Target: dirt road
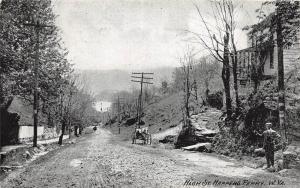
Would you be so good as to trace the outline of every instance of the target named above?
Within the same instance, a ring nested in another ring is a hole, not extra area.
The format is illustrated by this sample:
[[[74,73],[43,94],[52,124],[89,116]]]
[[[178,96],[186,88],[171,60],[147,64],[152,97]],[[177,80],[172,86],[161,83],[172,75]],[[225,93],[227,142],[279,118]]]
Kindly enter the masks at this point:
[[[261,169],[254,169],[240,165],[239,163],[233,160],[223,159],[208,154],[187,152],[179,150],[169,150],[154,148],[150,146],[133,145],[127,142],[121,141],[107,130],[101,129],[86,138],[83,138],[76,143],[65,148],[50,152],[46,155],[41,157],[23,169],[14,172],[0,184],[4,188],[11,187],[183,187],[188,185],[191,187],[234,187],[264,187],[269,186],[270,182],[276,185],[271,187],[297,187],[297,180],[283,178],[267,172]]]

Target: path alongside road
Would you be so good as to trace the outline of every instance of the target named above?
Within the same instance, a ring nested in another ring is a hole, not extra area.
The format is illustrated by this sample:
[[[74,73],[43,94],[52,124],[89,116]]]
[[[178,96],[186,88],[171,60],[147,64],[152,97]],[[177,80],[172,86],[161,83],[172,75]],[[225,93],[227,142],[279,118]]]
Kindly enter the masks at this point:
[[[271,180],[282,181],[289,187],[297,187],[298,180],[283,178],[267,172],[261,169],[254,169],[240,165],[237,161],[233,160],[224,159],[208,154],[184,151],[180,150],[168,150],[156,148],[149,146],[133,145],[128,142],[121,141],[107,130],[101,129],[94,133],[88,137],[79,139],[77,143],[64,148],[49,152],[47,155],[41,157],[23,169],[17,170],[11,174],[0,185],[5,188],[14,187],[183,187],[184,183],[189,184],[198,182],[199,186],[204,185],[203,187],[225,187],[215,182],[233,182],[252,183],[246,186],[235,186],[238,187],[254,187],[253,183],[262,183],[263,185],[256,184],[259,187],[266,187]],[[202,182],[211,182],[210,186]],[[284,187],[278,185],[274,187]]]
[[[0,153],[4,153],[3,154],[15,149],[23,147],[29,147],[27,146],[32,145],[32,142],[28,143],[27,143],[16,145],[3,146]],[[54,138],[52,139],[42,140],[38,140],[37,143],[38,145],[47,144],[51,144],[57,142],[58,142],[58,138]],[[65,140],[69,138],[69,135],[64,135],[63,138],[63,140]]]

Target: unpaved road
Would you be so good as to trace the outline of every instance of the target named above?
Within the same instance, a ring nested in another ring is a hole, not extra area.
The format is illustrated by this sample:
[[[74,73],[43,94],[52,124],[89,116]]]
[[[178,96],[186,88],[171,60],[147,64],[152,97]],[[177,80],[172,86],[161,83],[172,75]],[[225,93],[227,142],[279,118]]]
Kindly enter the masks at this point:
[[[261,169],[254,169],[240,165],[239,163],[233,160],[222,159],[208,154],[187,152],[179,150],[169,150],[154,148],[150,146],[133,145],[129,143],[122,141],[105,129],[101,129],[86,138],[83,138],[76,143],[65,148],[50,152],[46,155],[41,157],[24,168],[14,172],[0,184],[3,188],[14,187],[102,187],[183,187],[187,184],[198,184],[190,187],[225,187],[224,182],[230,183],[234,182],[241,183],[234,187],[268,187],[270,181],[276,180],[275,185],[270,187],[298,187],[299,180],[288,179],[266,172]]]

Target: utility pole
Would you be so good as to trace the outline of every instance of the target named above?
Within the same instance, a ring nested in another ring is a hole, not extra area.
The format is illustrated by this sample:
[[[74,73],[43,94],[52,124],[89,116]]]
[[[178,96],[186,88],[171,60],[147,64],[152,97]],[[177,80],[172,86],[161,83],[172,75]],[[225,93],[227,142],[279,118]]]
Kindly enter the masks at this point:
[[[118,120],[119,124],[121,120],[121,115],[120,117],[121,111],[121,105],[125,103],[122,101],[124,98],[120,98],[119,95],[117,99],[117,104],[118,118]]]
[[[118,95],[117,102],[117,107],[118,119],[118,123],[120,123],[120,99]]]
[[[117,101],[113,103],[114,108],[114,112],[116,112],[112,114],[116,114],[117,118],[117,121],[120,122],[121,120],[121,115],[120,117],[121,111],[121,105],[124,104],[123,99],[124,98],[120,98],[119,95],[116,100]]]
[[[133,82],[141,83],[140,84],[140,92],[138,102],[138,114],[137,116],[138,120],[138,124],[142,123],[141,122],[141,117],[143,109],[143,104],[142,100],[143,92],[143,84],[153,84],[153,83],[149,81],[153,79],[152,77],[146,77],[143,75],[152,75],[155,73],[150,73],[140,72],[142,73],[133,72],[131,77],[136,80],[131,80]],[[139,75],[137,76],[134,75]],[[139,79],[137,80],[135,79]]]
[[[118,95],[117,100],[117,102],[114,102],[113,105],[116,106],[117,110],[116,108],[117,112],[116,111],[117,115],[117,119],[119,132],[120,135],[120,131],[121,117],[121,105],[125,103],[122,101],[124,98],[120,98]]]
[[[283,38],[282,33],[281,12],[279,12],[278,7],[276,11],[277,15],[277,26],[276,30],[277,38],[278,60],[278,93],[279,91],[278,101],[279,119],[280,129],[281,135],[284,142],[287,141],[286,129],[285,122],[285,96],[284,77],[284,71],[283,52]]]
[[[38,87],[39,83],[38,78],[38,73],[39,55],[39,47],[40,43],[39,39],[40,31],[42,28],[51,27],[53,27],[39,23],[41,22],[37,19],[36,23],[34,20],[32,23],[26,23],[23,25],[34,27],[35,32],[36,36],[36,55],[34,63],[33,72],[34,70],[34,97],[33,110],[34,124],[33,143],[33,147],[37,147],[37,136],[38,118],[38,114],[39,98],[39,94]]]
[[[138,119],[139,113],[139,96],[136,100],[136,106],[135,104],[136,110],[136,116]]]
[[[109,122],[110,127],[111,129],[111,119],[109,111],[107,114]]]
[[[118,132],[120,135],[120,99],[118,95],[118,97],[117,101],[118,99],[117,103],[118,117]]]

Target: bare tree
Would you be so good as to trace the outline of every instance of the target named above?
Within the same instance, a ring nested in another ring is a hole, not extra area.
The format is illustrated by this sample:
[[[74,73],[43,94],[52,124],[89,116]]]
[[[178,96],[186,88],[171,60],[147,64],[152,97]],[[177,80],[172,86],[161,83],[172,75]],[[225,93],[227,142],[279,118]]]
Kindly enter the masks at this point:
[[[180,59],[181,68],[184,78],[183,84],[184,86],[184,125],[189,127],[190,126],[188,122],[188,121],[190,117],[190,101],[192,86],[192,80],[191,75],[192,77],[191,69],[192,71],[192,66],[194,63],[194,57],[195,55],[192,49],[188,48],[184,54]]]
[[[202,33],[199,33],[187,30],[187,33],[192,34],[193,38],[190,38],[190,41],[200,45],[206,49],[216,60],[222,63],[222,79],[224,87],[226,105],[227,117],[231,118],[232,110],[232,104],[230,88],[230,81],[231,69],[233,73],[236,106],[237,113],[238,111],[240,103],[239,100],[238,86],[237,73],[237,49],[235,43],[235,38],[234,32],[236,27],[236,23],[234,19],[235,15],[234,15],[236,6],[229,0],[224,0],[220,1],[211,1],[213,15],[209,18],[213,18],[216,24],[210,24],[201,12],[200,8],[197,4],[195,7],[200,18],[200,22],[203,27],[206,31],[206,35]]]
[[[196,75],[195,76],[197,81],[198,87],[203,88],[204,97],[203,101],[204,103],[206,102],[210,91],[211,85],[216,79],[221,78],[220,64],[213,58],[210,56],[205,56],[207,57],[203,57],[198,60],[196,65],[195,66],[194,71]]]
[[[59,139],[58,144],[61,145],[62,143],[64,134],[67,127],[70,129],[71,123],[71,118],[72,102],[73,96],[76,91],[75,84],[75,79],[73,79],[71,78],[67,88],[60,88],[60,110],[61,128],[61,134],[59,137]]]

